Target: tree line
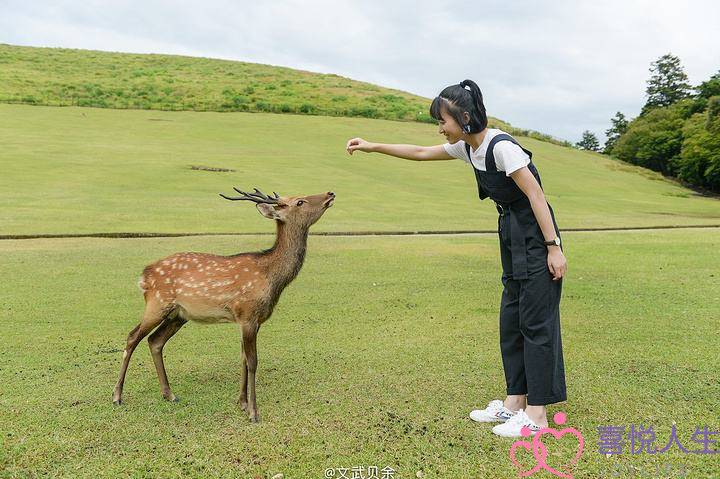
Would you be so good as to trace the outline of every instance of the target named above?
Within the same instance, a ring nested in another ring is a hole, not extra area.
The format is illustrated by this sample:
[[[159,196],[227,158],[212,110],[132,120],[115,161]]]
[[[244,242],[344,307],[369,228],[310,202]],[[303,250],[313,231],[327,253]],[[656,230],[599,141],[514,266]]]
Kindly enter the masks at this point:
[[[629,120],[619,110],[612,119],[610,128],[604,132],[607,139],[602,147],[594,133],[586,130],[576,146],[582,149],[601,152],[627,162],[649,168],[665,175],[675,177],[691,185],[720,193],[720,70],[699,85],[692,87],[678,57],[667,53],[651,64],[646,90],[646,102],[637,118]]]

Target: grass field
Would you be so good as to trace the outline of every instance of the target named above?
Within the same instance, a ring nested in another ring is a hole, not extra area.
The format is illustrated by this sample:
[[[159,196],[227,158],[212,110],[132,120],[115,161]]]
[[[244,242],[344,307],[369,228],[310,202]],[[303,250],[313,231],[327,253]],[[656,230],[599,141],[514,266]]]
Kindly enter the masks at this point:
[[[442,141],[434,126],[418,122],[261,113],[175,112],[2,104],[0,108],[0,235],[122,233],[246,233],[250,235],[138,239],[53,238],[0,241],[0,277],[4,278],[0,308],[0,477],[182,477],[321,478],[327,468],[392,466],[398,478],[484,478],[518,477],[507,453],[510,444],[467,418],[469,411],[505,394],[496,320],[501,287],[496,235],[443,235],[366,237],[311,236],[307,263],[259,334],[258,404],[263,422],[254,426],[235,403],[239,392],[240,334],[235,325],[187,326],[166,347],[166,365],[179,404],[163,402],[146,343],[141,344],[131,363],[121,408],[112,407],[111,399],[126,335],[140,319],[143,301],[135,283],[145,264],[179,250],[227,254],[269,247],[274,226],[249,205],[226,202],[217,193],[255,187],[288,195],[336,191],[339,200],[312,230],[318,232],[493,230],[498,215],[490,202],[478,203],[472,171],[461,161],[417,163],[375,155],[346,155],[345,140],[356,135],[374,141],[431,145]],[[717,332],[720,327],[720,228],[605,232],[569,232],[568,228],[615,228],[720,224],[720,202],[685,189],[657,174],[600,156],[521,136],[521,143],[532,151],[563,234],[570,272],[563,287],[562,322],[569,402],[551,407],[549,412],[564,411],[587,443],[574,477],[680,477],[653,471],[684,468],[689,478],[718,478],[720,455],[683,454],[675,447],[665,454],[605,456],[598,453],[598,426],[653,425],[663,447],[674,423],[683,446],[698,449],[690,438],[697,425],[718,430]],[[195,59],[186,75],[204,101],[215,101],[196,79],[208,74],[216,84],[224,70],[211,71],[220,63]],[[573,453],[570,442],[562,441],[552,448],[552,465],[566,461]],[[33,69],[14,58],[0,74],[25,78]],[[124,75],[142,67],[128,63],[113,81],[134,86]],[[74,76],[74,65],[49,64],[48,70]],[[195,171],[192,166],[223,168],[230,172]],[[107,58],[87,58],[85,68]]]
[[[0,275],[5,279],[0,303],[3,350],[0,361],[0,477],[70,476],[77,477],[270,477],[282,471],[286,478],[321,478],[326,468],[379,465],[393,467],[401,478],[416,477],[416,470],[436,478],[516,478],[507,450],[512,442],[494,437],[488,427],[470,422],[466,413],[505,392],[498,345],[497,317],[500,289],[497,238],[492,235],[410,237],[311,237],[306,265],[259,334],[258,405],[264,421],[254,426],[235,405],[239,387],[240,339],[235,325],[187,326],[166,347],[166,362],[173,390],[183,401],[175,405],[162,400],[146,342],[139,346],[129,370],[123,408],[112,407],[111,396],[127,332],[139,321],[143,303],[135,282],[144,264],[175,251],[192,250],[227,254],[266,247],[272,238],[231,236],[149,239],[49,239],[0,241]],[[611,477],[612,465],[622,464],[649,471],[656,467],[686,468],[690,478],[717,478],[720,455],[682,454],[676,447],[663,455],[603,456],[598,453],[598,425],[654,425],[663,446],[674,423],[683,446],[693,448],[690,436],[698,424],[718,428],[717,351],[720,229],[564,234],[570,267],[561,308],[569,401],[549,408],[551,413],[562,410],[585,437],[586,449],[575,472],[577,478]],[[340,207],[322,218],[326,226],[338,220]],[[555,461],[570,456],[568,443],[561,443]]]
[[[444,141],[432,125],[363,119],[241,113],[135,111],[83,108],[59,108],[0,104],[0,187],[4,193],[0,212],[0,235],[118,232],[273,232],[273,227],[248,205],[227,202],[217,195],[234,187],[259,188],[288,195],[317,193],[332,190],[339,194],[333,220],[318,224],[316,231],[476,230],[496,228],[497,214],[489,201],[479,205],[473,173],[462,160],[420,163],[369,154],[346,155],[346,139],[359,135],[373,141],[434,145]],[[534,153],[548,199],[558,213],[560,228],[651,226],[720,224],[720,201],[702,197],[652,172],[593,154],[522,137],[520,141]],[[226,168],[233,172],[210,172],[189,169],[193,165]]]

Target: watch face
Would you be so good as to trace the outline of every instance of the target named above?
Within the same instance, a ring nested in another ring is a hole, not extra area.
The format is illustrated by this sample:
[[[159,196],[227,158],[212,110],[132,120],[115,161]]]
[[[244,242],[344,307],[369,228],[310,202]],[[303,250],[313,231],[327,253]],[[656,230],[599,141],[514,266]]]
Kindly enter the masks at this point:
[[[550,241],[546,241],[545,244],[549,246],[553,245],[558,246],[560,246],[560,239],[559,237],[555,237],[554,239]]]

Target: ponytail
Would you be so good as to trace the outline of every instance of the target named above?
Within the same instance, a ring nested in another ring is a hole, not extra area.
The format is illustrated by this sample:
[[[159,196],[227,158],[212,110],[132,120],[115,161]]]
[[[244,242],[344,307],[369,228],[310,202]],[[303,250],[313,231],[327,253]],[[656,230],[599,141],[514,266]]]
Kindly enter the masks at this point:
[[[485,107],[483,101],[483,97],[481,91],[476,83],[471,80],[467,79],[460,83],[460,86],[464,88],[469,86],[472,100],[476,116],[475,120],[480,131],[484,130],[487,126],[487,116]],[[472,112],[471,117],[472,119]]]

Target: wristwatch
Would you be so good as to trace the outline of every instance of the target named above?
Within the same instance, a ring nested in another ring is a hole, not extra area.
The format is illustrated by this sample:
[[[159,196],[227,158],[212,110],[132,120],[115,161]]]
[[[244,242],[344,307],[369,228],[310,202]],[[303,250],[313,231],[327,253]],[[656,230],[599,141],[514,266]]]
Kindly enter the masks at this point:
[[[556,236],[553,240],[548,241],[544,241],[544,245],[549,246],[560,246],[561,242],[560,237]]]

